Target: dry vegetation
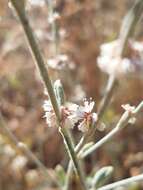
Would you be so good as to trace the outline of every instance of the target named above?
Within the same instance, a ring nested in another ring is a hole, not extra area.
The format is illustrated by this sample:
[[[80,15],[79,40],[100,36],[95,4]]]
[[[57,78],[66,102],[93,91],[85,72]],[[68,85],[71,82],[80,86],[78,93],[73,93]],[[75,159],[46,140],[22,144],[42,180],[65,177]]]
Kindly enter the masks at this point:
[[[37,157],[47,166],[51,173],[56,173],[52,170],[60,163],[65,168],[67,168],[68,161],[62,141],[61,137],[55,128],[48,128],[44,118],[43,118],[44,112],[42,106],[44,99],[48,97],[43,94],[43,86],[39,79],[39,75],[37,72],[27,45],[22,28],[18,21],[14,15],[12,10],[1,6],[0,11],[5,10],[0,21],[0,110],[5,120],[6,124],[20,140],[26,143]],[[75,64],[72,69],[67,68],[60,70],[50,68],[50,74],[53,80],[60,78],[64,86],[66,98],[71,101],[79,102],[85,97],[93,97],[96,103],[95,109],[96,109],[103,94],[107,78],[105,74],[101,72],[97,66],[96,60],[99,53],[100,46],[103,42],[107,42],[115,39],[118,35],[122,19],[126,12],[131,6],[133,1],[129,0],[80,0],[74,1],[58,0],[55,9],[60,13],[61,17],[58,21],[62,35],[60,42],[60,52],[69,56],[71,64]],[[94,163],[95,169],[108,165],[112,165],[116,168],[111,181],[115,181],[127,177],[137,175],[143,172],[143,152],[142,148],[143,140],[143,125],[142,127],[143,117],[139,117],[135,125],[131,126],[130,125],[101,148],[93,155],[85,159],[87,175],[90,173]],[[0,190],[48,190],[45,179],[33,161],[26,158],[9,140],[4,132],[0,128]],[[137,105],[143,97],[143,80],[137,78],[127,79],[122,78],[119,82],[120,84],[118,89],[115,93],[110,106],[104,116],[104,121],[107,126],[105,132],[97,131],[95,139],[97,140],[104,136],[114,125],[123,111],[120,105],[128,103]],[[39,40],[39,44],[46,59],[52,58],[52,45],[49,39],[50,33],[50,28],[47,20],[48,14],[47,6],[30,6],[28,12],[30,20]],[[135,35],[136,39],[142,40],[142,20],[138,27]],[[134,185],[128,189],[141,190],[143,185]],[[80,133],[76,129],[72,132],[78,141]],[[76,179],[73,179],[72,189],[79,190],[76,184]]]

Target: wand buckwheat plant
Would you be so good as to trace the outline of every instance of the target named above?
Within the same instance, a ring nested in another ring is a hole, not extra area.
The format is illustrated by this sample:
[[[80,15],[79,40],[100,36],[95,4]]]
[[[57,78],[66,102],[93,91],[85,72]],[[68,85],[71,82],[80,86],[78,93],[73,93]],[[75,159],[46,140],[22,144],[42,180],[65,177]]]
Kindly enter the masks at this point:
[[[113,137],[129,123],[134,123],[136,120],[138,115],[143,112],[143,101],[136,106],[124,105],[122,106],[125,111],[114,128],[104,137],[96,143],[91,142],[91,137],[93,137],[97,128],[101,122],[102,117],[107,107],[114,92],[115,87],[118,85],[121,76],[141,72],[143,68],[142,59],[143,46],[141,42],[134,41],[129,38],[133,36],[133,34],[137,23],[141,16],[143,9],[143,0],[137,0],[134,5],[125,18],[121,30],[120,34],[118,39],[110,43],[104,44],[101,47],[101,53],[97,60],[100,69],[109,75],[109,80],[105,91],[105,95],[101,101],[97,114],[93,111],[95,103],[92,99],[84,99],[80,105],[66,101],[64,91],[60,80],[52,82],[46,67],[46,63],[40,49],[30,24],[29,18],[27,16],[24,1],[16,0],[10,0],[11,4],[14,8],[21,23],[25,33],[30,49],[35,61],[37,68],[40,73],[42,81],[46,90],[49,99],[45,100],[43,107],[45,113],[44,117],[48,126],[51,127],[57,127],[63,138],[63,143],[69,156],[69,163],[67,173],[63,174],[64,178],[62,184],[57,178],[57,183],[54,183],[61,189],[68,190],[72,173],[76,175],[80,190],[106,190],[115,188],[122,185],[126,185],[135,181],[143,180],[143,174],[104,186],[104,184],[108,182],[113,172],[113,166],[108,166],[104,167],[95,172],[90,177],[85,174],[83,159],[94,151],[96,150]],[[61,17],[58,13],[54,12],[54,1],[50,0],[43,1],[48,5],[49,13],[49,18],[48,20],[51,27],[53,39],[54,51],[53,55],[57,62],[62,61],[67,61],[66,57],[59,53],[59,40],[57,20]],[[35,161],[42,170],[44,175],[49,177],[49,174],[44,166],[23,143],[19,143],[17,139],[9,130],[5,125],[5,131],[10,137],[12,141],[16,144],[17,148],[24,150],[23,152]],[[76,128],[82,133],[82,138],[76,146],[71,131],[73,128]],[[131,50],[132,54],[126,54],[127,49]],[[50,175],[50,180],[56,181],[54,177]]]

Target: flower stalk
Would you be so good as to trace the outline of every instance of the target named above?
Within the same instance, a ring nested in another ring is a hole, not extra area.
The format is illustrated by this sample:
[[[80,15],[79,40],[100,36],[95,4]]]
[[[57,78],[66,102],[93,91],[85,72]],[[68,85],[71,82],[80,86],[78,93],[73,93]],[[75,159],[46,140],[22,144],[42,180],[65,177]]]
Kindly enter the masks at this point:
[[[138,182],[143,180],[143,174],[139,174],[141,175],[134,176],[129,178],[127,178],[123,180],[118,181],[111,184],[106,185],[100,188],[97,189],[99,190],[111,190],[117,188],[121,186],[126,186],[135,182]]]
[[[36,65],[40,73],[41,77],[42,80],[45,86],[47,91],[52,105],[57,119],[57,123],[59,127],[60,126],[62,130],[61,130],[63,138],[67,146],[69,155],[73,162],[74,168],[79,178],[79,180],[81,184],[81,188],[84,190],[86,190],[86,185],[84,180],[83,179],[81,168],[79,165],[79,163],[71,141],[68,136],[66,131],[64,128],[64,126],[61,126],[61,115],[60,111],[56,97],[50,78],[45,65],[45,62],[42,55],[37,42],[34,35],[33,31],[31,27],[28,19],[25,12],[24,8],[22,8],[19,0],[11,0],[11,2],[20,20],[27,38],[31,52],[35,60]]]
[[[96,150],[111,139],[111,138],[115,136],[115,134],[124,128],[132,118],[136,118],[138,114],[142,111],[143,111],[143,101],[132,111],[131,111],[127,109],[121,117],[115,128],[104,137],[91,147],[87,150],[86,151],[81,153],[80,156],[82,158],[84,158],[90,154],[94,151]]]

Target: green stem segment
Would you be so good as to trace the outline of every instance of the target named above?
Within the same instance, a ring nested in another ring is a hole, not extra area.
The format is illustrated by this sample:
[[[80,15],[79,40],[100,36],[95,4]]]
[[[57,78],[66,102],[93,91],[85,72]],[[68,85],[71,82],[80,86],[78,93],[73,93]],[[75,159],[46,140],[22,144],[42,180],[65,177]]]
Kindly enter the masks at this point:
[[[91,147],[86,151],[80,155],[82,159],[83,158],[84,158],[90,154],[94,151],[96,150],[111,139],[111,138],[115,136],[115,134],[121,130],[127,125],[129,120],[133,117],[136,117],[143,109],[143,100],[136,108],[133,112],[129,113],[131,112],[129,111],[128,110],[124,112],[124,113],[117,124],[115,128],[104,137]]]
[[[26,35],[29,45],[32,54],[36,61],[36,65],[40,73],[42,80],[44,83],[48,92],[52,105],[56,115],[58,121],[60,121],[61,115],[60,117],[60,112],[56,98],[50,78],[45,65],[45,62],[42,55],[37,42],[33,33],[32,29],[30,25],[27,17],[23,8],[22,10],[21,7],[19,4],[20,4],[18,0],[11,0],[13,6],[14,6],[20,20]]]
[[[45,65],[45,62],[42,55],[38,45],[37,43],[28,19],[25,13],[25,11],[23,7],[21,6],[21,2],[18,0],[11,0],[11,2],[15,9],[20,20],[27,38],[32,54],[36,61],[36,65],[41,75],[42,80],[48,92],[51,103],[55,112],[55,114],[57,118],[57,123],[60,127],[61,123],[61,115],[59,107],[57,101],[51,81]],[[85,180],[83,178],[82,171],[75,152],[70,139],[65,129],[64,130],[64,126],[62,126],[61,131],[61,133],[65,142],[66,146],[68,150],[68,153],[73,162],[74,167],[77,174],[79,178],[79,180],[81,184],[81,189],[86,190]]]
[[[87,188],[85,182],[84,172],[82,172],[82,169],[80,165],[76,156],[75,151],[73,146],[70,142],[70,138],[68,133],[65,128],[61,128],[59,129],[61,134],[62,135],[64,140],[65,146],[67,148],[67,152],[69,153],[71,160],[72,161],[75,168],[75,170],[76,174],[80,177],[81,187],[82,189],[86,190]]]

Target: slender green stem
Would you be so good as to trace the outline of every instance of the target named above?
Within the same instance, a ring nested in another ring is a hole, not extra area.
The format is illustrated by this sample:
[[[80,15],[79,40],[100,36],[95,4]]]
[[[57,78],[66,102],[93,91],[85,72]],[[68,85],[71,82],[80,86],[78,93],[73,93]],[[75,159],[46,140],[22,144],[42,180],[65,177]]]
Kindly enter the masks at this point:
[[[76,156],[74,148],[70,142],[70,138],[68,133],[67,132],[65,128],[61,128],[59,129],[61,134],[62,135],[64,140],[65,146],[67,148],[67,152],[69,153],[72,163],[73,162],[72,164],[74,165],[76,174],[79,176],[81,184],[82,185],[81,188],[85,190],[88,188],[86,186],[84,172],[82,170],[81,165],[80,165]]]
[[[54,55],[58,55],[59,51],[59,44],[60,40],[59,33],[59,26],[56,19],[54,19],[55,14],[56,14],[54,11],[54,1],[52,0],[45,0],[45,2],[48,8],[49,17],[52,18],[53,18],[53,21],[50,23],[51,25],[52,38],[53,50]]]
[[[36,61],[36,65],[41,75],[42,80],[44,83],[48,92],[52,105],[57,117],[58,123],[61,119],[60,112],[56,98],[50,78],[45,65],[45,61],[44,60],[41,52],[37,42],[35,39],[35,37],[31,27],[29,23],[29,21],[25,13],[24,9],[22,10],[20,5],[20,1],[16,0],[11,0],[12,4],[14,7],[17,13],[22,25],[26,35],[29,45],[32,54]]]
[[[122,56],[123,56],[126,50],[128,41],[129,38],[134,35],[136,26],[141,17],[143,10],[143,0],[136,0],[133,6],[125,17],[123,21],[123,22],[120,32],[119,38],[121,42],[120,54],[122,58]]]
[[[69,168],[66,176],[68,177],[66,178],[70,178],[70,171],[72,167],[73,169],[73,160],[72,162],[73,158],[75,160],[74,162],[76,163],[76,159],[74,157],[74,151],[73,153],[74,145],[74,138],[73,140],[72,135],[69,130],[66,130],[66,132],[62,130],[62,127],[60,131],[60,132],[62,135],[65,142],[65,144],[67,148],[67,150],[71,156],[71,158],[69,166],[71,168]],[[53,41],[52,41],[54,49],[54,55],[56,56],[59,52],[59,37],[58,28],[59,28],[56,20],[53,20],[52,24],[51,22],[52,37]],[[45,0],[45,2],[48,8],[49,13],[49,17],[54,17],[54,9],[53,0]],[[85,190],[86,187],[84,178],[85,178],[83,174],[84,174],[83,170],[81,173],[82,168],[78,166],[79,164],[74,164],[76,167],[76,171],[78,171],[79,175],[80,175],[83,182],[82,184]],[[69,186],[68,182],[71,180],[67,179],[65,184],[64,189],[66,190]],[[72,144],[72,147],[66,143],[69,141],[67,140],[70,139]],[[68,147],[72,148],[71,149],[70,152]],[[63,135],[66,133],[68,135]],[[66,141],[66,136],[68,137]],[[72,152],[72,156],[71,154]],[[75,151],[76,153],[76,150]]]
[[[128,123],[128,122],[132,117],[136,117],[138,113],[140,113],[143,109],[143,100],[136,108],[133,112],[128,111],[128,110],[124,112],[124,113],[117,124],[115,128],[104,137],[91,147],[86,151],[80,154],[80,157],[83,158],[87,156],[92,153],[92,152],[96,150],[108,141],[113,137],[115,136],[115,134],[125,127]]]
[[[109,190],[114,189],[121,186],[125,186],[135,182],[142,181],[143,179],[143,174],[139,174],[141,175],[134,176],[120,181],[107,185],[100,188],[97,190]]]
[[[28,19],[25,13],[25,11],[26,10],[22,9],[21,4],[19,0],[11,0],[11,2],[15,9],[20,20],[26,35],[31,51],[36,61],[36,65],[41,75],[42,80],[45,85],[48,92],[49,96],[50,99],[57,118],[57,122],[60,127],[61,124],[61,116],[59,107],[57,101],[54,91],[49,75],[47,71],[43,57],[40,51],[39,47],[37,43]],[[85,180],[83,180],[82,169],[81,171],[80,165],[75,152],[68,134],[67,135],[66,129],[65,131],[62,125],[61,132],[62,136],[68,150],[68,153],[73,162],[74,168],[79,178],[79,180],[81,184],[81,188],[84,190],[86,190]]]

